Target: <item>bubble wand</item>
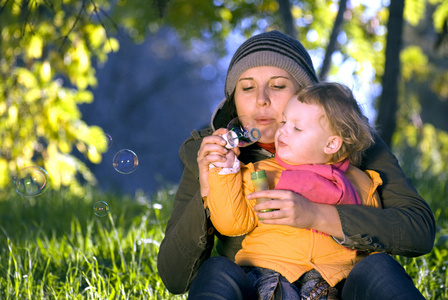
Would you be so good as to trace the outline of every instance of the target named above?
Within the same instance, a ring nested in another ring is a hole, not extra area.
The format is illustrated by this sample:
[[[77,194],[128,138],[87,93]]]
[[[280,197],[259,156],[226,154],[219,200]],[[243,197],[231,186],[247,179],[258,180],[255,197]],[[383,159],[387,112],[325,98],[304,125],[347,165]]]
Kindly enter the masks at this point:
[[[261,135],[259,129],[254,127],[249,123],[245,126],[242,122],[248,118],[244,116],[239,116],[239,117],[232,119],[227,126],[228,132],[221,136],[225,139],[227,143],[225,147],[231,149],[237,147],[245,147],[250,145],[256,142],[260,139]]]

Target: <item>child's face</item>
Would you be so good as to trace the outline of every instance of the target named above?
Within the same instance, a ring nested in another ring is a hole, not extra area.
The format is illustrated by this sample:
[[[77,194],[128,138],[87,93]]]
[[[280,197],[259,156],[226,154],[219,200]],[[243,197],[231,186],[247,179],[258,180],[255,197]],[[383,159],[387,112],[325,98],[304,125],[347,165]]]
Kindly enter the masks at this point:
[[[295,95],[286,105],[283,115],[282,121],[276,133],[275,138],[276,154],[283,160],[292,164],[321,164],[326,163],[331,159],[332,155],[328,150],[334,135],[324,115],[323,109],[317,105],[305,104],[297,100]]]

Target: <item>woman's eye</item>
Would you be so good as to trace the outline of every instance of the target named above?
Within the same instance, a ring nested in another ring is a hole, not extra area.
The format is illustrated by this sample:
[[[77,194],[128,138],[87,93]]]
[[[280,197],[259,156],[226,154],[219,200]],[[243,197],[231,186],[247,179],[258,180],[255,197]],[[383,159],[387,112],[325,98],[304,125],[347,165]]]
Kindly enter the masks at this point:
[[[296,127],[294,127],[294,130],[296,131],[300,131],[302,130]]]
[[[283,89],[287,86],[283,85],[273,85],[272,87],[275,89]]]
[[[249,91],[254,88],[251,86],[248,87],[243,87],[242,90],[245,91]]]

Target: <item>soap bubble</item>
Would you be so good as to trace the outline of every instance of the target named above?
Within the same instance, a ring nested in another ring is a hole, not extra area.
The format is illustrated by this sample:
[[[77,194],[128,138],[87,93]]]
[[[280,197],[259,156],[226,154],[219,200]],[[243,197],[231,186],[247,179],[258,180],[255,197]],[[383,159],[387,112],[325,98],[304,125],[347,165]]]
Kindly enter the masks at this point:
[[[30,166],[22,169],[18,172],[14,180],[15,190],[21,195],[27,197],[39,196],[47,190],[49,186],[49,176],[47,172],[42,168],[38,166]]]
[[[128,149],[124,149],[119,151],[115,154],[115,155],[113,159],[113,166],[117,172],[121,173],[122,174],[129,174],[135,171],[138,165],[138,158],[136,154],[132,151]]]
[[[112,137],[108,134],[105,133],[105,134],[98,135],[96,143],[98,149],[102,151],[107,151],[111,147],[113,142]]]
[[[103,201],[99,201],[95,203],[93,207],[95,215],[102,217],[107,215],[109,211],[109,207],[107,203]]]
[[[227,126],[227,129],[230,131],[226,134],[222,136],[227,142],[226,148],[244,147],[248,146],[256,142],[260,139],[261,135],[260,131],[250,122],[249,118],[243,116],[239,116],[239,117],[232,119]]]

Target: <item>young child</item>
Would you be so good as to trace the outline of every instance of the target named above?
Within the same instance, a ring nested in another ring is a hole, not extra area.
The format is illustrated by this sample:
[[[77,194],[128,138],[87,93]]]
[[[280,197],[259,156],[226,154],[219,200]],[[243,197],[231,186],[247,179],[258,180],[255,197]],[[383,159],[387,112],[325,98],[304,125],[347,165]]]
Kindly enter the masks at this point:
[[[337,205],[352,204],[380,207],[380,201],[375,189],[382,183],[377,173],[372,171],[363,172],[352,165],[360,164],[363,151],[373,143],[372,130],[349,89],[340,84],[323,82],[303,89],[288,102],[283,113],[283,118],[275,137],[276,157],[242,166],[232,152],[228,156],[228,161],[234,164],[224,168],[210,165],[209,182],[210,188],[207,203],[213,225],[221,234],[229,236],[246,235],[241,250],[235,255],[235,260],[249,276],[258,290],[261,299],[269,299],[279,287],[279,279],[281,288],[293,288],[299,297],[310,299],[335,299],[337,291],[334,287],[346,277],[355,264],[367,254],[348,249],[340,245],[330,236],[324,233],[282,225],[272,225],[260,223],[253,209],[256,200],[249,200],[245,197],[254,191],[254,186],[251,180],[251,172],[265,170],[270,188],[294,191],[313,202]]]

